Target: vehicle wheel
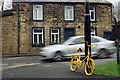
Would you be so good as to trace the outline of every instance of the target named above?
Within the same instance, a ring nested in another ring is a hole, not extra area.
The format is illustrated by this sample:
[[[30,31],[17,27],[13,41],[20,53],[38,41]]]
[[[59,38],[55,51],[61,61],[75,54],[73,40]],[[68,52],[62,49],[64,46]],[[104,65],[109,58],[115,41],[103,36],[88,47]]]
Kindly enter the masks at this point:
[[[99,53],[98,57],[100,58],[104,58],[109,57],[109,56],[106,50],[102,49],[104,50],[100,50]]]
[[[63,59],[62,53],[60,52],[56,52],[53,58],[54,61],[62,61]]]
[[[85,63],[84,70],[85,70],[85,74],[90,76],[91,75],[94,73],[95,69],[95,63],[93,59],[92,58],[88,58],[90,59]]]
[[[70,66],[70,70],[74,72],[74,70],[75,72],[78,67],[77,65],[78,63],[78,57],[75,56],[71,58]]]

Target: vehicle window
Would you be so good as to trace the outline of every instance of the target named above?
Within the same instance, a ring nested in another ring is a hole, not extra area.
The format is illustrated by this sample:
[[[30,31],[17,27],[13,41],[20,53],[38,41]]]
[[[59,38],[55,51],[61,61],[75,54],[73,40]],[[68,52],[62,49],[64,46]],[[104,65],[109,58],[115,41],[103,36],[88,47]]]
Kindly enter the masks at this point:
[[[92,37],[91,38],[91,43],[95,43],[100,41],[99,40]]]
[[[84,39],[84,37],[80,37],[82,38],[79,38],[73,41],[74,44],[82,44],[84,42],[82,42]]]
[[[71,43],[74,39],[70,38],[68,39],[64,42],[63,43],[63,44],[67,44]]]

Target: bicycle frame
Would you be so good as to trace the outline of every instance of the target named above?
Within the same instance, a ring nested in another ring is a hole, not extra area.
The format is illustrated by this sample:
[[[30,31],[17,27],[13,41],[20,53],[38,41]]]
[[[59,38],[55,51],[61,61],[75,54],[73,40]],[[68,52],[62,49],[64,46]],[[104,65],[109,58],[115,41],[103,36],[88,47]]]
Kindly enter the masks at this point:
[[[90,46],[88,46],[88,53],[86,57],[82,60],[81,59],[80,51],[79,50],[78,60],[79,58],[78,67],[80,67],[85,60],[90,58],[90,51],[89,50]]]

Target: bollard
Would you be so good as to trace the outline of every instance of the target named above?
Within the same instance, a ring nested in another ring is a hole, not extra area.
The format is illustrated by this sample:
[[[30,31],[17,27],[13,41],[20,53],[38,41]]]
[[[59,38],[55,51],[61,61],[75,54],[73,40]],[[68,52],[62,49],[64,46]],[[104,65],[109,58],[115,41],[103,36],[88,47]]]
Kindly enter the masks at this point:
[[[119,48],[119,39],[116,40],[116,45],[117,49],[116,47],[117,53],[117,64],[120,64],[120,59]]]

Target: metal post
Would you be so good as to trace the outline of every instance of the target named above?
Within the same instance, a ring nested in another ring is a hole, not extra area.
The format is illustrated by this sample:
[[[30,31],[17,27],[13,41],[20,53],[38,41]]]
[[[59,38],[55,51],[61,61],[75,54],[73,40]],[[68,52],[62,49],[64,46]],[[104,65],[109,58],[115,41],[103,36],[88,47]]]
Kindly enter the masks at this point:
[[[117,50],[117,64],[120,64],[120,59],[119,48],[119,39],[116,40]]]
[[[90,46],[91,44],[91,33],[90,24],[90,20],[89,7],[89,2],[90,1],[86,0],[85,5],[85,13],[84,20],[85,18],[84,26],[85,24],[84,29],[84,31],[85,35],[84,33],[85,37],[85,41],[87,41]],[[88,50],[88,47],[85,43],[85,56],[87,56],[88,52],[87,54]],[[89,48],[90,52],[91,54],[91,48]]]

